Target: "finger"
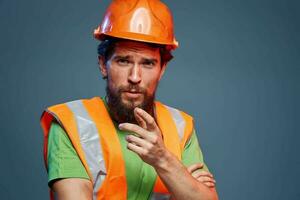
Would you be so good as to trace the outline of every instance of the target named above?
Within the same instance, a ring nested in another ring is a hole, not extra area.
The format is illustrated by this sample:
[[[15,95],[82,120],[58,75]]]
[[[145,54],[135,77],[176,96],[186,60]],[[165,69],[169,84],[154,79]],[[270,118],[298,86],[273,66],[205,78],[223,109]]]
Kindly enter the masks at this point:
[[[138,123],[142,128],[147,129],[147,125],[145,121],[142,117],[137,114],[134,114],[135,118]]]
[[[128,143],[132,143],[140,147],[145,148],[150,148],[150,143],[144,139],[138,137],[133,135],[128,135],[127,134],[126,139]]]
[[[201,182],[208,187],[212,188],[215,187],[215,184],[210,182]]]
[[[200,169],[202,169],[204,165],[203,163],[197,163],[195,164],[194,164],[188,167],[187,170],[191,173],[192,173],[197,170]]]
[[[202,170],[201,171],[197,171],[191,174],[195,177],[198,176],[208,176],[212,178],[213,178],[213,175],[209,172]]]
[[[119,124],[119,129],[121,130],[135,133],[143,138],[147,139],[148,137],[146,136],[150,134],[147,134],[147,131],[141,127],[135,124],[127,123],[121,123],[123,124]]]
[[[215,187],[216,183],[214,182],[209,181],[205,181],[198,179],[196,180],[200,182],[203,184],[204,184],[209,187]]]
[[[151,131],[155,131],[156,133],[156,131],[160,132],[159,131],[158,127],[153,117],[145,111],[143,109],[136,107],[134,111],[134,113],[135,113],[141,117],[146,123],[147,127],[147,130]]]
[[[200,177],[195,177],[196,179],[202,182],[207,182],[216,183],[216,182],[213,178],[206,176],[198,176]]]
[[[127,146],[128,149],[134,152],[139,155],[143,155],[144,151],[144,149],[143,148],[136,145],[132,143],[128,143]]]

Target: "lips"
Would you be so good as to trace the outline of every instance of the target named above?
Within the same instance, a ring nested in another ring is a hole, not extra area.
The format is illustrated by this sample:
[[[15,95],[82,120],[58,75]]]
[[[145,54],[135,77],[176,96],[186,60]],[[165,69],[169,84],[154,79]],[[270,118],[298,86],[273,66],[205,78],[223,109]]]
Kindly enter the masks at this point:
[[[123,92],[127,97],[132,98],[136,98],[140,97],[143,93],[137,91],[131,90],[133,91],[125,91]]]

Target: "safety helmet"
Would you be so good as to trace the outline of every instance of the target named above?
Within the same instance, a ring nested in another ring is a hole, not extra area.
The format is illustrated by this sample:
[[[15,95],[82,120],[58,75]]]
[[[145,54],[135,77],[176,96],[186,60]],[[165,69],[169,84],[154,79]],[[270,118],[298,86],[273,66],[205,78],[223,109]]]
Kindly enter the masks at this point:
[[[102,22],[97,29],[94,30],[94,37],[100,40],[104,40],[108,36],[119,38],[132,40],[152,43],[165,45],[169,49],[174,49],[178,47],[178,43],[175,38],[174,34],[172,14],[167,6],[159,0],[113,0],[112,2],[106,11]]]

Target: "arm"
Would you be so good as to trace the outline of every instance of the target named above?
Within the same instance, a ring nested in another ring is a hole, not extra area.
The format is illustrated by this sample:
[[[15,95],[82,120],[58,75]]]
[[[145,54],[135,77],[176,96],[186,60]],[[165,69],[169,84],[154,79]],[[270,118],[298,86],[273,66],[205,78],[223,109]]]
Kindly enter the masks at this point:
[[[192,176],[183,164],[170,152],[165,148],[160,131],[153,118],[153,117],[141,109],[137,108],[134,111],[135,116],[140,126],[128,123],[120,124],[119,129],[134,132],[139,136],[131,135],[127,136],[128,148],[139,155],[144,161],[154,167],[157,173],[164,183],[173,197],[176,199],[197,199],[201,200],[210,199],[218,199],[216,191],[214,188],[210,188],[205,185]]]
[[[92,184],[87,173],[76,152],[71,142],[63,128],[56,122],[53,122],[50,128],[48,140],[48,152],[47,156],[48,160],[48,176],[49,186],[54,193],[58,200],[92,200],[92,192],[93,194]]]
[[[214,187],[210,188],[206,186],[203,182],[199,181],[192,176],[188,171],[175,156],[168,152],[167,151],[166,155],[161,162],[162,163],[155,168],[158,174],[175,199],[197,199],[201,200],[208,199],[218,199],[216,191]]]
[[[53,183],[52,189],[55,193],[59,200],[92,200],[93,198],[92,196],[93,190],[91,182],[89,180],[77,178],[68,178],[66,179],[61,179]]]
[[[204,165],[202,164],[204,163],[195,163],[197,164],[192,165],[187,168],[188,172],[196,179],[204,184],[208,187],[212,188],[216,186],[215,185],[216,182],[213,176],[210,172],[202,170]]]
[[[206,186],[211,187],[215,187],[215,181],[213,176],[209,171],[207,167],[204,163],[203,155],[199,144],[195,130],[193,130],[189,138],[184,147],[182,154],[182,158],[181,162],[187,167],[187,169],[191,175],[199,181],[205,184]]]

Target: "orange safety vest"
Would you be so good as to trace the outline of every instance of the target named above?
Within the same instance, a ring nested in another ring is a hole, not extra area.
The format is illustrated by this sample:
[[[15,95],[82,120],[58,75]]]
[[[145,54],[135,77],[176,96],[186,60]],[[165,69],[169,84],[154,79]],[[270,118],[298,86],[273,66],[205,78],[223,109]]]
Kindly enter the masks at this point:
[[[58,121],[69,137],[93,184],[93,200],[102,200],[106,199],[113,200],[123,200],[127,199],[127,187],[125,171],[125,163],[122,155],[121,146],[116,130],[108,112],[102,99],[98,97],[74,101],[49,107],[43,113],[41,120],[41,124],[44,134],[44,157],[46,168],[47,168],[48,135],[51,123],[54,119]],[[159,102],[155,102],[156,119],[163,136],[166,148],[174,154],[180,160],[185,145],[193,132],[193,121],[192,117],[185,113],[176,109],[164,105]],[[153,191],[152,199],[156,199],[169,197],[170,195],[160,178],[157,176]]]

